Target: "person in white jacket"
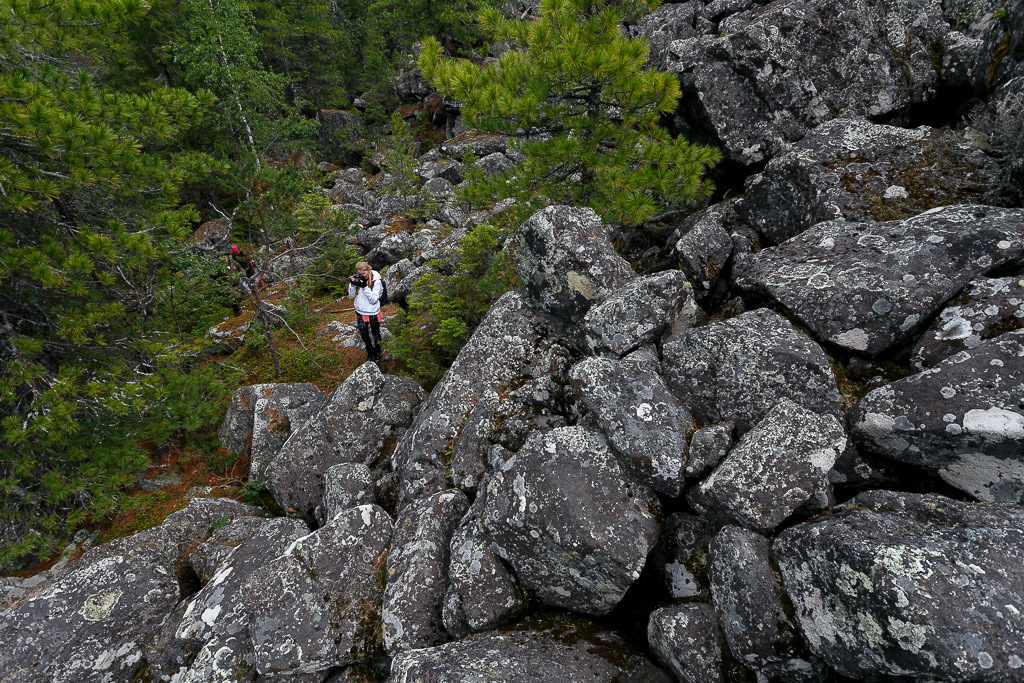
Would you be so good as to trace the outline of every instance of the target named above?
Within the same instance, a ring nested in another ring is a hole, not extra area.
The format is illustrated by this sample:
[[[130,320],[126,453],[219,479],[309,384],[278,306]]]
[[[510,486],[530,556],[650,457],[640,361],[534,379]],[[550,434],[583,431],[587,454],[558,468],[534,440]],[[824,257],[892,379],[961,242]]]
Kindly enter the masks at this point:
[[[366,347],[368,361],[379,363],[383,355],[383,351],[380,345],[381,339],[380,323],[382,319],[381,306],[379,301],[382,291],[382,281],[379,273],[373,270],[367,262],[360,262],[355,265],[356,275],[350,276],[348,295],[353,298],[357,321],[357,327]]]

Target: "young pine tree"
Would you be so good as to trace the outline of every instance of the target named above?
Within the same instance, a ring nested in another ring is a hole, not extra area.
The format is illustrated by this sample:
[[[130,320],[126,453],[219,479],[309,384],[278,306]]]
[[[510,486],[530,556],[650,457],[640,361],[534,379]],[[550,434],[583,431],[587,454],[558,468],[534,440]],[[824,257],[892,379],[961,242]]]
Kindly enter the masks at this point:
[[[474,180],[464,196],[474,202],[515,197],[522,213],[546,202],[593,206],[606,220],[638,225],[664,210],[688,206],[712,193],[713,186],[702,174],[721,158],[717,149],[693,145],[681,137],[673,137],[658,124],[661,116],[674,112],[680,93],[676,75],[644,68],[650,48],[646,40],[624,37],[619,23],[653,9],[658,1],[542,0],[537,20],[506,19],[497,9],[485,10],[480,19],[496,41],[508,41],[513,48],[495,63],[483,65],[444,57],[438,41],[426,39],[418,61],[422,72],[439,91],[459,101],[467,127],[510,136],[526,159],[502,175]]]

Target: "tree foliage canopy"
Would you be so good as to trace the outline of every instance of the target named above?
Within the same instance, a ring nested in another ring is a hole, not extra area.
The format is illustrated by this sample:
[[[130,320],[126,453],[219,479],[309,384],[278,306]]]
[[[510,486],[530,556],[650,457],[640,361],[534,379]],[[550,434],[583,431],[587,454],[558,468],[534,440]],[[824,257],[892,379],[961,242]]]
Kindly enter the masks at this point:
[[[660,118],[673,112],[681,92],[675,75],[645,68],[649,47],[646,40],[625,37],[619,27],[623,19],[654,8],[647,2],[610,3],[603,0],[542,0],[537,20],[509,19],[493,8],[482,13],[480,19],[496,41],[508,41],[512,49],[490,65],[445,57],[437,40],[426,40],[418,62],[421,69],[436,89],[460,102],[466,127],[512,136],[526,160],[500,176],[473,183],[468,196],[473,199],[512,197],[592,206],[608,220],[637,224],[648,220],[660,210],[684,206],[710,194],[714,187],[702,174],[720,158],[716,149],[694,145],[679,137],[672,137],[660,124]]]

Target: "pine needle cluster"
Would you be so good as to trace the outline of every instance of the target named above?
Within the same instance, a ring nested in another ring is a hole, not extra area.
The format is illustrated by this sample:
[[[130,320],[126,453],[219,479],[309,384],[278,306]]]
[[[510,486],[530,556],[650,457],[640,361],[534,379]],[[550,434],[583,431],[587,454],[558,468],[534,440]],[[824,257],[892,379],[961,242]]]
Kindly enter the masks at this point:
[[[465,198],[477,202],[512,197],[529,207],[547,203],[587,205],[598,211],[606,220],[629,224],[641,224],[661,211],[692,205],[713,192],[713,184],[703,175],[721,157],[719,152],[670,135],[660,124],[662,117],[673,113],[681,93],[676,75],[646,68],[649,46],[645,39],[625,37],[619,24],[654,8],[654,4],[640,0],[613,3],[605,0],[542,0],[538,19],[509,19],[493,8],[482,13],[480,19],[495,41],[506,41],[512,48],[495,62],[482,64],[445,57],[440,44],[427,38],[419,57],[419,67],[434,87],[460,104],[466,127],[510,136],[525,159],[505,173],[470,184]]]

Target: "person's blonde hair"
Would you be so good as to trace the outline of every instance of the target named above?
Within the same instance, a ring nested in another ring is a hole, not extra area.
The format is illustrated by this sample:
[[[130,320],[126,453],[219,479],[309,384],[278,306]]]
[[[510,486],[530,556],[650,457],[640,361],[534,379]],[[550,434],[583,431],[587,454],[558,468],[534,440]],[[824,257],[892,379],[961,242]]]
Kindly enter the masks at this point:
[[[355,269],[357,272],[372,271],[371,267],[368,263],[364,261],[360,261],[355,265]]]

